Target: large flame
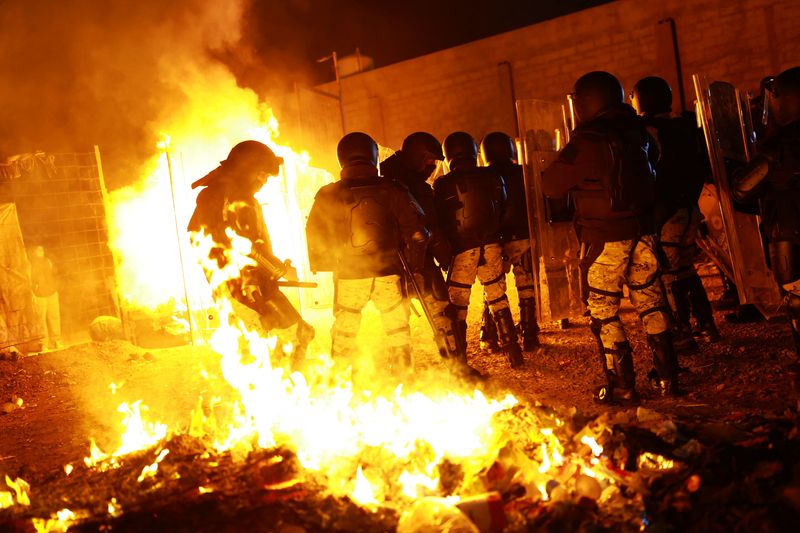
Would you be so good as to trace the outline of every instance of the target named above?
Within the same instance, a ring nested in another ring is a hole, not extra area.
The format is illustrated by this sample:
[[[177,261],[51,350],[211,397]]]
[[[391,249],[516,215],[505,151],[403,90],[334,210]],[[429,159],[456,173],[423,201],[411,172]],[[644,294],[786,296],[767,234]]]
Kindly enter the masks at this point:
[[[277,119],[250,91],[235,86],[226,72],[214,83],[213,76],[187,80],[187,108],[161,127],[166,134],[139,185],[111,193],[110,211],[112,244],[118,264],[119,291],[126,306],[155,310],[174,301],[202,316],[216,316],[213,326],[196,324],[208,334],[196,336],[220,355],[220,373],[236,392],[236,400],[223,403],[224,394],[199,400],[188,430],[191,435],[205,439],[216,451],[243,457],[257,447],[285,447],[293,450],[306,473],[318,473],[334,495],[347,495],[363,505],[403,505],[422,496],[451,496],[452,489],[443,488],[440,470],[444,463],[456,464],[461,471],[460,496],[481,492],[486,486],[477,479],[491,468],[511,439],[521,439],[529,452],[512,454],[516,480],[544,499],[550,498],[552,478],[568,479],[583,475],[611,484],[612,475],[601,471],[600,448],[592,435],[583,435],[589,457],[565,460],[563,447],[551,429],[520,421],[515,433],[497,422],[498,415],[519,403],[512,395],[490,397],[447,376],[443,369],[430,375],[407,376],[403,383],[374,371],[367,379],[354,379],[364,360],[334,361],[320,343],[314,345],[302,373],[293,370],[284,354],[292,349],[275,335],[265,336],[236,315],[236,303],[226,296],[225,281],[236,278],[247,259],[249,243],[231,234],[233,245],[228,264],[221,270],[215,262],[202,265],[211,274],[209,283],[199,265],[213,244],[208,234],[188,235],[185,229],[195,201],[188,184],[213,169],[235,143],[248,138],[266,142],[285,161],[280,176],[270,179],[257,197],[262,206],[276,256],[293,261],[303,279],[313,279],[308,269],[304,231],[305,219],[318,187],[334,179],[330,173],[312,167],[309,155],[279,144]],[[105,468],[123,454],[151,446],[165,436],[167,427],[143,422],[138,402],[121,408],[130,415],[127,426],[138,439],[124,442],[114,454],[104,454],[94,445],[86,464]],[[169,461],[168,450],[158,448],[155,461],[141,471],[140,481],[157,475],[159,462]],[[330,305],[330,278],[315,294],[315,305]],[[307,318],[312,306],[295,291],[290,296]],[[317,324],[319,334],[330,324],[330,306]],[[200,486],[199,493],[215,491],[214,486]],[[381,357],[380,350],[373,350],[366,358]],[[113,502],[114,513],[125,503]],[[379,337],[382,333],[370,330],[369,337]]]

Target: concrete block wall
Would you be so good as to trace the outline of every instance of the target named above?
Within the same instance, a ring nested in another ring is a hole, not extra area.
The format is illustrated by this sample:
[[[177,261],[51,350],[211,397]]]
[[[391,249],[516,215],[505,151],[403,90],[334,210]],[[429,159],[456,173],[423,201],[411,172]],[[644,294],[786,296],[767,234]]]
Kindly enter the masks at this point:
[[[627,90],[641,77],[657,74],[671,81],[675,94],[675,109],[679,109],[676,71],[669,23],[659,22],[671,17],[677,29],[687,107],[695,98],[691,75],[698,72],[734,83],[742,89],[757,89],[761,77],[800,64],[800,0],[664,0],[646,3],[639,0],[619,0],[605,5],[342,79],[347,131],[363,130],[373,135],[380,144],[397,149],[408,132],[426,129],[441,139],[451,132],[462,128],[478,138],[495,129],[514,134],[513,99],[535,98],[562,102],[577,76],[592,70],[608,70],[620,78]],[[327,84],[320,89],[335,93],[335,84]]]

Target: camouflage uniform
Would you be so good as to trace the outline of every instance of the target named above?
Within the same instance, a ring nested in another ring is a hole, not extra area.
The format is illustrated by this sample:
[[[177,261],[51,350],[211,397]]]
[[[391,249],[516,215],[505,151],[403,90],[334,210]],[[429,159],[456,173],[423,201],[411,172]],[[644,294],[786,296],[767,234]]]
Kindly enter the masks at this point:
[[[694,264],[694,256],[696,252],[695,241],[700,228],[701,216],[699,207],[695,205],[691,208],[679,208],[672,217],[662,226],[659,243],[663,250],[667,266],[663,273],[663,282],[668,289],[676,281],[686,279],[696,272]]]
[[[671,310],[675,319],[674,326],[676,346],[687,347],[693,346],[691,316],[695,317],[697,324],[697,335],[708,341],[716,341],[719,337],[713,318],[710,302],[694,265],[695,243],[699,230],[701,218],[698,202],[704,183],[704,178],[709,171],[705,145],[700,142],[696,121],[684,116],[672,116],[669,112],[655,113],[645,112],[643,115],[648,131],[655,140],[659,155],[656,165],[656,227],[660,229],[660,248],[666,263],[662,278]]]
[[[418,266],[420,254],[424,254],[428,234],[421,209],[403,185],[379,176],[377,167],[377,144],[366,134],[355,132],[345,136],[339,143],[339,159],[342,164],[341,179],[320,189],[317,193],[306,226],[311,271],[333,271],[335,282],[334,323],[332,329],[332,354],[336,357],[346,356],[356,349],[354,341],[359,329],[363,307],[371,300],[380,311],[387,340],[389,371],[398,371],[411,365],[411,351],[408,305],[401,277],[403,269],[398,252],[404,251],[411,264]]]
[[[659,266],[655,249],[655,222],[653,213],[654,175],[648,156],[650,139],[642,123],[631,108],[621,103],[609,108],[579,126],[557,160],[544,171],[542,184],[544,194],[557,198],[570,191],[575,203],[577,232],[582,244],[592,251],[588,255],[598,254],[587,268],[588,306],[591,317],[591,331],[596,337],[607,384],[598,389],[598,400],[611,400],[616,389],[622,399],[637,399],[632,351],[618,315],[624,285],[628,285],[631,299],[644,325],[663,393],[677,395],[677,364],[668,327],[670,322],[660,278]]]
[[[667,298],[675,319],[676,337],[676,346],[678,339],[691,339],[691,314],[697,321],[697,334],[709,341],[718,340],[719,336],[713,317],[711,305],[694,264],[696,249],[695,241],[698,235],[702,216],[696,203],[692,208],[681,208],[662,226],[659,243],[666,263],[662,278]],[[690,340],[689,345],[694,343]]]
[[[472,248],[456,255],[449,270],[447,282],[451,302],[456,307],[459,320],[466,320],[472,287],[476,278],[480,281],[483,287],[487,303],[492,312],[496,313],[502,309],[508,309],[509,305],[505,290],[505,273],[503,265],[503,253],[502,246],[497,242],[480,247]]]
[[[669,325],[666,303],[659,283],[659,267],[652,236],[644,236],[637,240],[628,240],[605,243],[600,254],[589,268],[588,273],[589,296],[588,305],[592,319],[600,324],[600,337],[607,357],[615,352],[616,344],[626,342],[627,338],[618,314],[624,284],[628,286],[631,301],[639,314],[648,335],[656,335],[666,331]]]
[[[513,270],[518,295],[520,318],[519,324],[524,350],[531,350],[539,345],[538,333],[539,329],[536,317],[535,283],[534,278],[525,183],[522,166],[516,163],[516,147],[513,139],[501,132],[493,132],[486,135],[481,144],[481,150],[484,159],[491,168],[503,176],[506,185],[507,199],[504,211],[501,232],[501,239],[506,260],[504,272]],[[493,349],[497,342],[497,332],[489,311],[485,306],[481,334],[481,342]]]
[[[535,298],[535,284],[531,253],[531,244],[529,239],[517,240],[503,244],[503,253],[506,258],[505,268],[505,272],[511,271],[514,275],[515,283],[519,299],[522,300]]]
[[[458,333],[466,345],[466,319],[472,285],[477,277],[483,285],[487,303],[493,314],[497,327],[500,346],[513,368],[521,366],[524,361],[505,291],[501,230],[506,200],[505,183],[501,175],[490,167],[477,167],[477,146],[471,136],[464,132],[455,132],[444,141],[444,154],[452,170],[434,183],[434,200],[442,229],[455,255],[449,268],[447,281],[451,304],[456,308],[459,324]]]
[[[426,180],[434,172],[436,167],[434,162],[443,158],[440,144],[432,135],[422,132],[417,132],[408,136],[403,144],[403,148],[382,162],[380,166],[381,172],[384,176],[402,183],[422,208],[425,218],[425,224],[430,233],[430,237],[421,271],[415,275],[416,284],[420,291],[423,305],[430,315],[433,323],[435,341],[441,356],[447,359],[447,363],[453,371],[477,375],[475,371],[467,366],[466,345],[462,343],[457,331],[459,325],[455,309],[450,302],[447,286],[440,267],[451,264],[452,251],[441,230],[435,206],[433,190]]]
[[[341,357],[356,351],[355,339],[359,331],[362,311],[365,305],[371,300],[380,312],[389,351],[403,351],[410,346],[409,311],[399,274],[362,279],[337,279],[336,284],[336,294],[334,306],[334,315],[335,319],[332,329],[332,356]]]

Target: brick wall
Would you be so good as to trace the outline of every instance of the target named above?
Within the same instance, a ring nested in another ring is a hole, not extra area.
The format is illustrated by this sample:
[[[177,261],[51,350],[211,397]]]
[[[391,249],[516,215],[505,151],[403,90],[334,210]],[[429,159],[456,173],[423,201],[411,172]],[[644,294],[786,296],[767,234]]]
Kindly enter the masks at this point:
[[[691,75],[696,72],[732,82],[743,89],[756,89],[762,77],[800,63],[800,0],[662,0],[658,2],[619,1],[353,76],[342,80],[347,129],[367,131],[382,145],[398,148],[406,134],[418,130],[428,130],[440,138],[460,128],[479,138],[493,129],[515,132],[512,91],[518,99],[534,98],[561,102],[577,77],[591,70],[607,70],[617,75],[628,90],[636,80],[648,75],[661,75],[672,83],[676,98],[675,109],[679,108],[670,24],[658,22],[670,16],[676,22],[687,104],[691,105],[694,96]],[[327,84],[319,89],[335,93],[335,84]],[[338,120],[338,112],[327,120]]]

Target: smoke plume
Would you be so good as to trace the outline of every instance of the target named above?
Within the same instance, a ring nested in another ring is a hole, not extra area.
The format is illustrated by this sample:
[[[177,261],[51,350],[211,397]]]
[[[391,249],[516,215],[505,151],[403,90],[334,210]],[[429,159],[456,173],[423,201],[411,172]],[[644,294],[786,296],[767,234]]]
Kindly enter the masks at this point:
[[[112,188],[136,181],[142,164],[152,156],[160,133],[159,125],[172,123],[190,105],[200,104],[197,93],[206,88],[209,93],[221,83],[235,85],[243,79],[259,80],[262,94],[282,80],[285,74],[267,68],[242,36],[242,20],[250,5],[244,0],[209,2],[202,0],[146,0],[135,2],[117,0],[35,1],[11,0],[0,3],[0,62],[3,66],[3,82],[0,86],[0,158],[31,151],[89,151],[94,143],[101,146],[108,185]]]

